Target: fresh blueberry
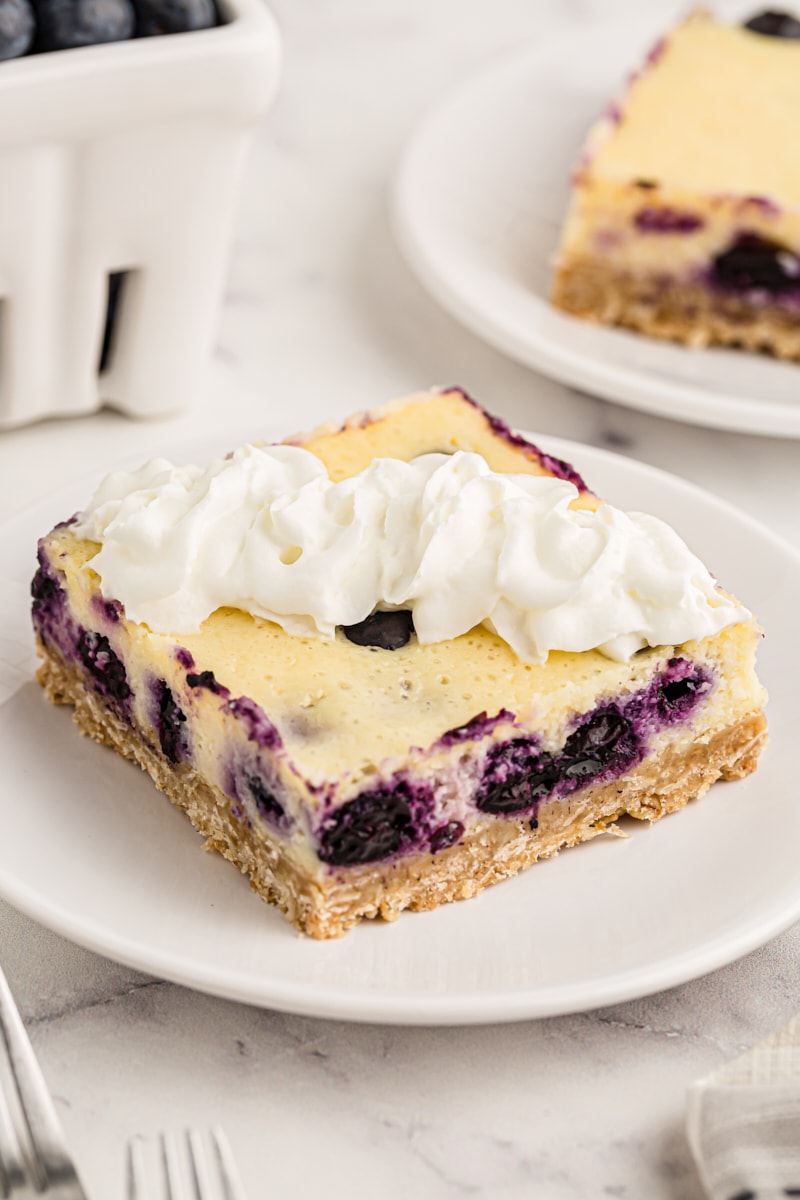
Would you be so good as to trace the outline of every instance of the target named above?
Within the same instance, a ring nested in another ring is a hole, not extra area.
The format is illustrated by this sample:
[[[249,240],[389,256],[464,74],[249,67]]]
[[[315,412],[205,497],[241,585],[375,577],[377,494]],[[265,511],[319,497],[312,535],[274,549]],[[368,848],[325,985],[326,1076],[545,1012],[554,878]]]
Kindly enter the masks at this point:
[[[757,33],[768,36],[791,39],[800,39],[800,21],[793,16],[782,11],[772,10],[765,10],[744,22],[744,28]]]
[[[407,644],[414,630],[412,613],[408,610],[377,611],[363,621],[353,625],[341,627],[346,637],[352,642],[360,646],[389,650],[395,650]]]
[[[716,283],[727,289],[738,292],[759,289],[774,293],[780,293],[800,287],[800,259],[784,245],[748,232],[739,235],[731,247],[713,260],[712,274]]]
[[[325,863],[340,866],[373,862],[387,857],[397,851],[413,835],[413,823],[409,802],[402,789],[387,789],[363,793],[334,812],[323,827],[320,839],[319,856]]]
[[[33,10],[28,0],[0,0],[0,60],[12,59],[26,54],[33,42],[36,28]]]
[[[35,49],[43,51],[53,51],[128,39],[133,36],[135,24],[133,7],[129,0],[35,0],[37,35]]]
[[[217,23],[217,13],[213,0],[134,0],[136,16],[136,32],[139,37],[185,32],[212,27]]]

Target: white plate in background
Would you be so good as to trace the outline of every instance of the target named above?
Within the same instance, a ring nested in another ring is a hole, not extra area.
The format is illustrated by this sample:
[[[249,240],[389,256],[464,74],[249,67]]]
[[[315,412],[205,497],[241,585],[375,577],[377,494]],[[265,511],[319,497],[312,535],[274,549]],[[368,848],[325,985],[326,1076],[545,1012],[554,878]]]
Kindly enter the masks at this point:
[[[140,770],[77,733],[67,708],[51,707],[34,681],[28,597],[36,537],[86,502],[97,480],[67,489],[0,527],[3,580],[0,586],[0,747],[2,834],[0,838],[0,896],[53,930],[112,959],[207,992],[262,1006],[318,1016],[383,1023],[454,1024],[507,1021],[577,1011],[645,995],[713,970],[759,946],[800,918],[800,805],[797,801],[796,692],[800,669],[795,615],[800,586],[800,556],[744,514],[679,479],[605,451],[532,434],[543,448],[575,463],[594,488],[623,508],[647,510],[670,520],[720,579],[758,613],[767,633],[760,656],[762,677],[769,688],[771,740],[757,773],[745,780],[715,786],[704,799],[652,826],[637,826],[629,840],[599,839],[564,853],[470,900],[423,914],[405,914],[392,925],[367,921],[339,940],[321,944],[298,936],[281,916],[254,895],[241,875],[218,856],[201,854],[201,838]]]
[[[555,379],[636,409],[687,422],[762,435],[800,437],[800,366],[764,356],[726,349],[696,350],[626,331],[593,325],[554,310],[548,301],[552,261],[568,199],[570,175],[585,134],[664,28],[650,20],[591,24],[499,62],[463,85],[424,123],[405,154],[393,188],[394,229],[408,262],[428,291],[464,325],[507,354]]]

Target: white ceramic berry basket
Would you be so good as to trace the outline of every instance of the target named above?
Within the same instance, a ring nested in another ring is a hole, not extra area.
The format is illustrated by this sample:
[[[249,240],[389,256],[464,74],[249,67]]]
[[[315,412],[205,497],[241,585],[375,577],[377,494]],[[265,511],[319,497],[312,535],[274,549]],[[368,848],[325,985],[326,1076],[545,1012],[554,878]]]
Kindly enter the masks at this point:
[[[41,54],[0,62],[0,430],[54,416],[88,413],[107,403],[133,416],[156,416],[187,408],[198,388],[210,350],[246,150],[253,131],[275,94],[280,70],[280,38],[275,21],[260,0],[222,0],[223,24],[210,29]],[[123,273],[110,348],[100,369],[110,279]]]

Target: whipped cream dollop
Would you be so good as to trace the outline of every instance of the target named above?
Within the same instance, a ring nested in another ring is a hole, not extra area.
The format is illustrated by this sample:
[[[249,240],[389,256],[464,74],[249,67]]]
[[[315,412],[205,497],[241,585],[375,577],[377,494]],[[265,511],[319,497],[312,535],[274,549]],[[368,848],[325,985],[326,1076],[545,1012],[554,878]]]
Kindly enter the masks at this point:
[[[357,624],[379,607],[411,608],[417,637],[422,644],[453,638],[481,623],[499,634],[523,661],[543,661],[550,650],[579,651],[594,649],[622,662],[643,646],[673,644],[708,636],[751,615],[716,588],[710,573],[673,530],[658,518],[601,504],[597,511],[569,508],[578,491],[572,483],[547,476],[495,473],[477,453],[428,454],[412,460],[378,459],[352,478],[333,483],[321,461],[309,451],[292,445],[246,446],[204,468],[154,460],[133,472],[108,475],[79,519],[74,532],[101,545],[88,565],[100,575],[103,596],[121,600],[128,618],[163,633],[191,633],[218,607],[229,606],[276,623],[291,634],[333,637],[336,626]]]

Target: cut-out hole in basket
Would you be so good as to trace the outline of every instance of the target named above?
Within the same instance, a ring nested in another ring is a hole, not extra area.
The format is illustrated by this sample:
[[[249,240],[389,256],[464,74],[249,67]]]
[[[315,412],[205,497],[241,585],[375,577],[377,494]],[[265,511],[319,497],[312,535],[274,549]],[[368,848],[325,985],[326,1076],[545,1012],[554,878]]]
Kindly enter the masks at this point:
[[[117,271],[109,274],[107,278],[107,289],[105,323],[102,344],[98,364],[98,374],[103,374],[111,365],[117,337],[120,316],[123,305],[123,299],[132,271]]]

